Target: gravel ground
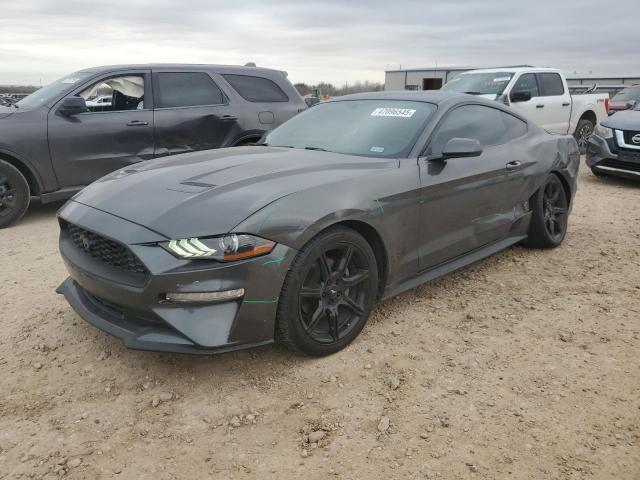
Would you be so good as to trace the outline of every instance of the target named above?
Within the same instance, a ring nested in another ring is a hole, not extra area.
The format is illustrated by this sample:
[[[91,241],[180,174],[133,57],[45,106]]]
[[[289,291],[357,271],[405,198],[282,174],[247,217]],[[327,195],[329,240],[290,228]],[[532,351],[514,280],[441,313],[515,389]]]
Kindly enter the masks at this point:
[[[347,350],[326,359],[301,358],[277,347],[204,358],[132,351],[80,320],[54,291],[66,274],[57,252],[56,206],[35,206],[18,226],[0,231],[3,283],[0,292],[0,478],[170,479],[174,478],[349,479],[394,478],[425,479],[640,479],[640,185],[620,180],[596,178],[583,166],[569,233],[562,247],[551,251],[531,251],[518,246],[378,306],[362,335]]]

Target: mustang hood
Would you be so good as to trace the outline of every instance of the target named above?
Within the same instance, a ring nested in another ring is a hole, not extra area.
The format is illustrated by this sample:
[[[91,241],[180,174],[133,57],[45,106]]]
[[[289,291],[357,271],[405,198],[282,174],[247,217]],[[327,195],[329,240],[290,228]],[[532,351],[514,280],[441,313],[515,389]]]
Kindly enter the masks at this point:
[[[140,163],[112,173],[92,184],[76,195],[73,200],[144,226],[169,238],[212,235],[227,233],[247,217],[275,200],[295,192],[365,174],[373,170],[398,168],[398,160],[379,159],[326,152],[272,147],[238,147],[184,154]]]

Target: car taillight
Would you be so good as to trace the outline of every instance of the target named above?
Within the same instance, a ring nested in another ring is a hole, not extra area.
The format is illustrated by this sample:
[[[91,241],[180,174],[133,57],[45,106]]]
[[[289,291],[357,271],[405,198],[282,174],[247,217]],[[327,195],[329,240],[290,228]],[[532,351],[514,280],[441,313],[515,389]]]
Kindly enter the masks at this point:
[[[605,98],[605,109],[607,113],[608,115],[609,113],[609,105],[610,101],[609,98]]]

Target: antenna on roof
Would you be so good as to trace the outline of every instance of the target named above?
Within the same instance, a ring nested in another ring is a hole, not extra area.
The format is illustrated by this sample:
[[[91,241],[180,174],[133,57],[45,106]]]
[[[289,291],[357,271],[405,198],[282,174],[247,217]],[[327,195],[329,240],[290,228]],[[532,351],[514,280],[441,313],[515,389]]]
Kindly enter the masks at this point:
[[[249,62],[244,65],[246,67],[256,67],[256,64],[253,62]]]

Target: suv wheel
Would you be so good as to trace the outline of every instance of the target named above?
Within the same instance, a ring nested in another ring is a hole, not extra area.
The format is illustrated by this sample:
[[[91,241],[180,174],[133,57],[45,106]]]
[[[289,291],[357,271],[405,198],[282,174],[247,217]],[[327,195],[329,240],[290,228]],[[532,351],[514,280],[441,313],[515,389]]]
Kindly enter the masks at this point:
[[[30,191],[28,183],[20,171],[4,160],[0,160],[0,228],[7,227],[16,222],[23,216],[28,207],[30,199]]]

